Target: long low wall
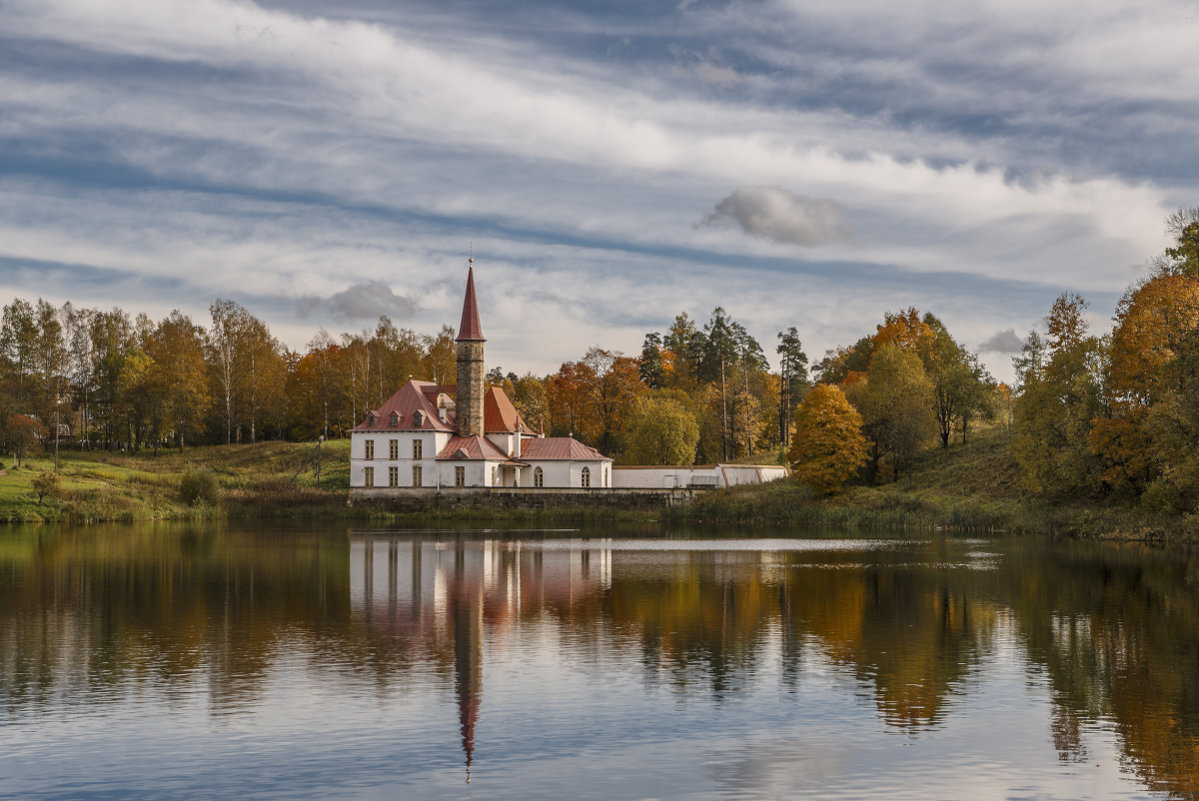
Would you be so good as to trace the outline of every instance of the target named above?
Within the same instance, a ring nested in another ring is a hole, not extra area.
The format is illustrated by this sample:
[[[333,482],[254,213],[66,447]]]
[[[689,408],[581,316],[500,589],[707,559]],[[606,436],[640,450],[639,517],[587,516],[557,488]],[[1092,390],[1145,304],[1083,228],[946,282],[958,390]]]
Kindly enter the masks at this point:
[[[759,465],[717,464],[697,466],[613,466],[611,477],[612,487],[628,489],[719,488],[751,484],[761,484],[787,477],[789,473],[788,467],[777,465]]]
[[[376,507],[381,510],[397,512],[429,512],[445,510],[476,510],[480,511],[597,508],[650,510],[690,504],[703,489],[645,489],[515,488],[482,487],[478,488],[443,488],[439,491],[407,488],[355,488],[350,490],[349,505]]]

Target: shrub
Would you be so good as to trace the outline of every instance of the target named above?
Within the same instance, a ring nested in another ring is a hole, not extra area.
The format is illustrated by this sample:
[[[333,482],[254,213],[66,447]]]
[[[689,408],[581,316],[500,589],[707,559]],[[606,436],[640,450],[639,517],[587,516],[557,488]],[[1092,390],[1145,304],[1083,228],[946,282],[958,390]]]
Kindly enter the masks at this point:
[[[200,504],[215,505],[218,499],[219,490],[217,476],[211,470],[203,470],[187,469],[180,479],[180,492],[182,500],[191,507]]]
[[[56,473],[48,471],[41,471],[32,480],[32,485],[34,490],[38,496],[38,503],[41,504],[46,496],[57,497],[60,487],[59,477]]]

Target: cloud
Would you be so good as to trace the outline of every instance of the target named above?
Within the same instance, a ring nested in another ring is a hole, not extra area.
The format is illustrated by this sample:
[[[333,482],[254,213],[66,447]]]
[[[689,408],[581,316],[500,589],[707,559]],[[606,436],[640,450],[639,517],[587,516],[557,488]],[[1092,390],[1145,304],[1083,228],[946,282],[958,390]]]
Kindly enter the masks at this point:
[[[327,312],[337,322],[350,322],[372,320],[384,315],[400,320],[410,319],[418,309],[416,303],[406,296],[396,295],[385,283],[374,281],[354,285],[325,299],[311,295],[300,298],[296,303],[297,313],[302,317],[308,317],[319,310]]]
[[[1009,354],[1019,353],[1024,345],[1024,340],[1016,334],[1014,328],[1009,328],[997,332],[978,347],[981,352],[991,352]]]
[[[794,194],[782,188],[759,186],[739,188],[716,204],[715,208],[703,221],[703,225],[715,225],[725,222],[733,222],[747,233],[781,243],[811,246],[848,240],[851,235],[846,206],[829,199],[815,199]]]

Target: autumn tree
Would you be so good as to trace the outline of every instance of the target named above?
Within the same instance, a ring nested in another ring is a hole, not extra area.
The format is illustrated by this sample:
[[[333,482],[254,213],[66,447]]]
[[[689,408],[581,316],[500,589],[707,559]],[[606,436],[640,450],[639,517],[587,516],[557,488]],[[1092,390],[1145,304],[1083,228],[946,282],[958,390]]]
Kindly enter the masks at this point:
[[[202,423],[212,403],[209,387],[209,372],[204,357],[204,330],[176,309],[158,324],[145,343],[145,352],[154,364],[162,418],[181,451],[187,440],[197,438],[202,430]]]
[[[859,406],[866,435],[873,443],[870,471],[872,477],[878,477],[880,459],[885,456],[889,459],[892,476],[897,477],[908,466],[919,447],[933,436],[936,430],[936,422],[932,410],[933,389],[918,355],[893,342],[877,349],[871,360]]]
[[[27,454],[36,447],[50,434],[47,428],[38,420],[28,415],[17,414],[10,417],[6,423],[4,431],[6,446],[13,452],[16,464],[18,468]]]
[[[832,494],[868,460],[867,441],[862,431],[862,417],[848,401],[840,387],[820,383],[806,395],[795,414],[794,431],[788,455],[794,477],[801,483],[822,494]]]
[[[688,465],[694,463],[699,435],[699,428],[694,415],[689,409],[686,394],[667,391],[637,397],[628,410],[622,436],[624,461],[635,464],[654,465]]]

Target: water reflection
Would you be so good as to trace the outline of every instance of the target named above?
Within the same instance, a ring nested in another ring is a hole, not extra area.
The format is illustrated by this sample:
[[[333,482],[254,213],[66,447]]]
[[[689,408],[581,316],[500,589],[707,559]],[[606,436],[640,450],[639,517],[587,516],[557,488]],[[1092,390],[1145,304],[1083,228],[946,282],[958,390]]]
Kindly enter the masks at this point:
[[[0,729],[138,704],[178,709],[200,694],[212,721],[278,715],[280,686],[309,687],[329,725],[361,725],[360,720],[340,722],[338,704],[373,696],[384,708],[398,695],[423,712],[410,737],[423,737],[443,722],[453,727],[458,768],[469,782],[487,773],[495,793],[504,763],[597,752],[609,736],[648,744],[681,738],[772,737],[736,759],[731,750],[704,774],[716,793],[743,794],[757,781],[764,796],[800,793],[816,775],[822,792],[872,773],[854,759],[881,761],[861,728],[872,718],[883,733],[935,739],[942,731],[994,727],[994,759],[1041,736],[1064,787],[1114,739],[1122,762],[1148,790],[1180,798],[1199,798],[1199,565],[1193,553],[1094,543],[1005,540],[711,540],[687,542],[541,533],[249,531],[226,527],[16,531],[0,540]],[[439,756],[405,766],[405,782],[434,782]],[[1014,702],[1033,710],[1005,731],[997,721]],[[382,722],[395,737],[401,726],[394,713]],[[973,763],[945,784],[963,786]],[[1046,691],[1043,716],[1034,712],[1040,686]],[[1019,677],[997,695],[1001,675]],[[821,712],[836,697],[850,702]]]

